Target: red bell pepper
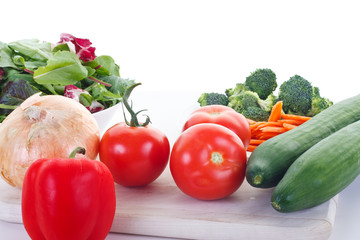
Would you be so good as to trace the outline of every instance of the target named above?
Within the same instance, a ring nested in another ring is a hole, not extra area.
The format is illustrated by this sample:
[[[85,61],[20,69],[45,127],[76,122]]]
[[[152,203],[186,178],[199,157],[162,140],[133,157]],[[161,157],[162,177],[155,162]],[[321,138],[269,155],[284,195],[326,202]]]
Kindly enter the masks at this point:
[[[24,226],[30,237],[34,240],[96,240],[105,239],[111,228],[115,213],[116,205],[115,191],[113,178],[107,167],[101,162],[84,158],[80,159],[72,159],[40,159],[34,162],[28,169],[25,175],[22,192],[22,215]]]

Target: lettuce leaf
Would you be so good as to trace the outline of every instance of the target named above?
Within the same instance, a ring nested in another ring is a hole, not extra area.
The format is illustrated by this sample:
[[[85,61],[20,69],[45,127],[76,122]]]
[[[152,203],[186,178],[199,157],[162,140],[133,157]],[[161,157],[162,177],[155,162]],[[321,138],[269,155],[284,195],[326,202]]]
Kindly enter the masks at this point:
[[[0,67],[6,67],[17,68],[17,66],[13,63],[12,58],[13,51],[9,48],[7,44],[0,42]]]
[[[71,52],[65,51],[58,51],[47,61],[47,65],[44,67],[40,67],[34,71],[34,80],[39,84],[43,84],[68,85],[72,85],[88,76],[88,71],[81,63],[79,59],[76,54]]]
[[[111,57],[106,55],[102,55],[97,57],[92,61],[87,62],[83,63],[87,66],[91,66],[90,67],[97,70],[95,71],[99,74],[108,76],[112,75],[119,76],[119,68],[115,63],[114,59]]]
[[[26,56],[32,59],[41,61],[45,61],[51,57],[52,55],[51,47],[51,43],[47,42],[42,42],[36,39],[23,39],[25,40],[21,40],[14,42],[9,43],[8,46],[12,49],[17,52],[21,55]]]

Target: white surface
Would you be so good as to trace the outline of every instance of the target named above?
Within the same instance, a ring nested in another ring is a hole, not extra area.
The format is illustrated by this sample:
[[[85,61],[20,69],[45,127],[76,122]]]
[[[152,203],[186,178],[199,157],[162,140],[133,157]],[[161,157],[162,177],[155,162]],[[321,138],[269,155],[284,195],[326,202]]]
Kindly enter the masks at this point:
[[[285,214],[275,211],[271,206],[270,201],[272,189],[256,189],[252,187],[245,181],[241,187],[230,197],[215,201],[200,201],[185,195],[177,188],[171,176],[168,167],[157,181],[148,186],[140,188],[128,188],[115,185],[117,204],[116,214],[112,225],[111,232],[165,237],[175,237],[187,239],[231,239],[236,240],[245,239],[261,240],[265,238],[269,240],[277,240],[285,237],[294,240],[310,239],[315,240],[327,240],[331,233],[335,218],[337,203],[337,196],[329,201],[311,209]],[[9,221],[22,222],[20,202],[21,191],[16,191],[3,182],[0,182],[0,188],[3,195],[0,195],[0,219]]]
[[[134,102],[142,92],[154,91],[154,96],[162,91],[182,91],[185,99],[194,92],[211,91],[219,91],[234,86],[236,82],[243,82],[250,72],[258,68],[267,67],[273,69],[277,76],[279,84],[295,74],[301,75],[320,88],[321,94],[334,100],[335,102],[359,93],[360,86],[359,67],[360,45],[358,0],[331,1],[319,0],[289,1],[284,0],[230,1],[192,1],[188,0],[176,1],[157,0],[153,1],[140,0],[136,1],[84,0],[75,1],[65,0],[51,4],[44,0],[25,1],[20,0],[15,3],[9,0],[1,2],[1,20],[0,41],[9,42],[25,38],[36,38],[53,42],[58,42],[60,33],[65,32],[71,33],[78,37],[88,38],[92,41],[98,55],[105,54],[111,55],[119,65],[122,77],[131,78],[143,83],[134,93]],[[346,239],[351,240],[360,239],[360,203],[360,178],[340,194],[334,232],[330,240]],[[150,98],[133,103],[141,109],[148,108],[154,124],[170,135],[179,129],[179,125],[183,117],[177,110],[182,111],[187,103],[181,103],[182,99],[175,99],[171,107],[171,99]],[[27,239],[22,225],[0,222],[0,240],[15,239]],[[136,237],[110,234],[108,239],[145,239]],[[169,117],[174,123],[167,124]],[[158,107],[164,104],[163,111]]]

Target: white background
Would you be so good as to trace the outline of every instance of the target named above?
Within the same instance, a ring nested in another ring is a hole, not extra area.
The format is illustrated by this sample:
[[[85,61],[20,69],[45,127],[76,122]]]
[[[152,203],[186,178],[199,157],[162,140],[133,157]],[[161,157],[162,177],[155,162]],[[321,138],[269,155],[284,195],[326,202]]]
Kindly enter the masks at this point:
[[[221,92],[239,82],[244,82],[246,77],[257,68],[270,68],[276,73],[279,84],[296,74],[303,76],[314,85],[320,87],[321,94],[336,102],[359,93],[360,36],[359,32],[360,15],[357,1],[340,0],[336,1],[258,1],[157,1],[111,1],[107,0],[95,1],[90,0],[84,1],[12,1],[6,0],[1,3],[1,18],[0,41],[9,42],[25,38],[35,38],[52,42],[58,42],[60,33],[66,32],[82,38],[89,38],[95,47],[97,55],[111,55],[120,66],[121,77],[131,78],[143,84],[140,91],[162,90],[169,91],[182,91],[195,90]]]
[[[183,92],[185,96],[196,96],[193,92],[222,92],[240,82],[244,82],[246,77],[257,68],[271,68],[276,74],[279,85],[295,74],[301,75],[314,85],[320,87],[320,93],[336,102],[360,93],[359,59],[360,55],[360,15],[357,1],[342,0],[336,1],[255,1],[125,1],[93,0],[81,1],[15,1],[5,0],[0,3],[0,41],[7,43],[26,38],[35,38],[56,43],[61,33],[69,33],[81,38],[89,38],[96,48],[96,55],[111,55],[120,66],[121,77],[134,79],[143,85],[136,90],[137,94],[152,92],[156,93],[177,91]],[[352,185],[340,197],[340,202],[333,239],[359,239],[357,214],[346,206],[359,204],[359,194],[352,198],[359,189]],[[18,227],[11,225],[1,225],[2,229],[17,231]],[[173,99],[162,99],[168,103]],[[19,234],[26,234],[23,228]],[[108,239],[118,239],[112,235]],[[150,109],[156,106],[143,106]],[[356,184],[360,187],[358,178]]]

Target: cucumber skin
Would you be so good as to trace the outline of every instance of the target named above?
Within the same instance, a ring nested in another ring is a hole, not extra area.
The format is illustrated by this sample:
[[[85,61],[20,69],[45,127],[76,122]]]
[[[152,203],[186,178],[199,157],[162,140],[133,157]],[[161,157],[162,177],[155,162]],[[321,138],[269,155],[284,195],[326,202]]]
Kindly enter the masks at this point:
[[[299,157],[290,167],[280,182],[274,189],[271,200],[273,206],[277,211],[284,212],[291,212],[313,207],[327,201],[343,190],[346,187],[360,174],[360,120],[338,131],[315,145]]]
[[[308,149],[320,141],[342,128],[360,119],[360,94],[349,98],[335,104],[321,112],[300,126],[292,130],[272,138],[259,145],[249,157],[246,170],[246,178],[250,185],[259,188],[268,188],[275,187],[282,178],[289,167],[298,157]]]

